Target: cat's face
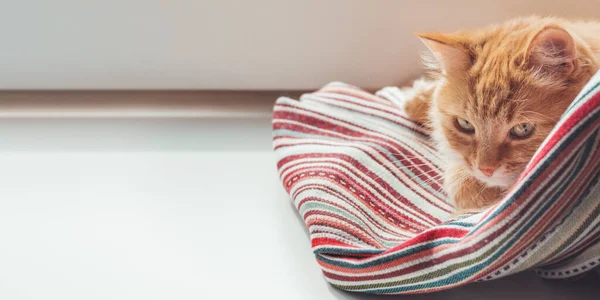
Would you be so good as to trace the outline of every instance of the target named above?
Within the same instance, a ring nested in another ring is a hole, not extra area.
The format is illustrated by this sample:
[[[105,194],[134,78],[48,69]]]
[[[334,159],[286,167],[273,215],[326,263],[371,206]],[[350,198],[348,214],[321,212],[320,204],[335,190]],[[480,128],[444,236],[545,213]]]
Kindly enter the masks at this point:
[[[432,114],[435,114],[438,142],[446,155],[456,163],[463,165],[465,169],[475,177],[489,186],[508,186],[515,182],[537,149],[552,129],[559,118],[576,94],[564,95],[564,101],[543,92],[525,82],[515,83],[516,87],[503,86],[490,81],[488,77],[482,77],[479,86],[493,86],[495,91],[480,96],[473,85],[463,80],[450,80],[443,83],[437,91],[436,100]],[[510,99],[505,95],[513,95]],[[519,93],[518,90],[527,91]]]
[[[507,187],[516,181],[540,145],[550,132],[562,114],[593,73],[582,66],[582,54],[577,52],[575,42],[567,31],[557,27],[527,28],[526,23],[523,28],[492,28],[487,31],[448,35],[436,34],[425,34],[421,36],[432,51],[439,66],[441,83],[435,92],[431,112],[433,135],[448,163],[461,168],[489,186]]]

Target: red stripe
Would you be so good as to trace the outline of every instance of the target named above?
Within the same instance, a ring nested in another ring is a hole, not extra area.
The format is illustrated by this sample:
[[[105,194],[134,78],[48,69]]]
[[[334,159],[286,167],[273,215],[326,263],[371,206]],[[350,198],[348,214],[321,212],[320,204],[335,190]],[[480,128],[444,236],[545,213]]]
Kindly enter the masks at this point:
[[[301,188],[303,191],[310,190],[321,190],[331,194],[337,198],[343,200],[354,209],[360,212],[361,216],[351,211],[347,210],[342,206],[338,204],[319,197],[306,197],[299,202],[297,206],[299,211],[303,204],[308,201],[313,201],[313,199],[319,199],[320,202],[323,202],[341,209],[366,223],[367,223],[366,227],[375,232],[378,230],[385,232],[391,235],[398,236],[398,241],[403,241],[414,236],[414,233],[410,232],[407,227],[391,223],[389,219],[385,218],[374,219],[374,218],[359,206],[355,202],[361,202],[357,196],[356,201],[349,199],[342,194],[335,190],[323,185],[312,184]],[[388,227],[382,226],[379,222],[392,225],[391,227],[401,230],[403,230],[403,233],[393,231]],[[369,223],[376,227],[378,229],[369,228]],[[363,203],[363,205],[369,207],[368,204]],[[373,214],[378,215],[374,211]]]
[[[369,183],[366,185],[381,195],[382,195],[383,199],[387,199],[394,207],[384,202],[377,196],[371,192],[345,173],[337,169],[330,167],[322,167],[322,166],[315,170],[326,174],[326,176],[320,177],[330,180],[329,175],[334,175],[338,179],[342,180],[365,196],[364,200],[360,197],[358,193],[354,193],[365,205],[369,206],[371,202],[375,203],[378,209],[384,209],[386,213],[390,214],[395,218],[399,220],[403,220],[407,223],[412,224],[410,227],[414,228],[420,231],[426,229],[425,224],[422,223],[410,218],[402,212],[402,208],[396,204],[402,204],[411,208],[416,206],[411,202],[406,200],[405,197],[392,199],[386,197],[381,188]],[[434,220],[433,221],[429,221],[430,225],[440,223],[433,216],[421,214],[419,209],[414,214],[418,217],[427,217]],[[305,178],[302,178],[293,183],[290,188],[305,180]],[[388,190],[388,192],[395,198],[398,194]],[[343,185],[335,181],[336,187],[342,187]],[[359,176],[352,171],[347,171],[357,176]],[[426,219],[420,219],[424,222],[428,222]],[[293,199],[297,197],[292,195]]]
[[[494,265],[498,268],[515,259],[528,248],[553,226],[560,220],[560,218],[575,201],[580,198],[586,187],[592,179],[598,170],[597,163],[593,166],[589,166],[579,171],[578,175],[560,197],[563,201],[559,201],[539,219],[536,226],[532,228],[527,234],[520,238],[519,242],[514,246],[510,252],[505,253],[505,257],[500,258]],[[564,150],[561,154],[546,171],[546,173],[536,179],[537,184],[547,177],[545,175],[556,170],[553,166],[564,162],[564,157],[573,151],[575,146],[575,150],[580,149],[578,142],[583,140],[589,135],[582,132],[578,139],[572,142],[570,147]],[[600,151],[596,151],[590,161],[597,161],[600,157]],[[545,188],[536,186],[528,187],[532,190],[541,191]],[[570,167],[569,162],[567,162],[561,171],[555,174],[562,174],[566,168]],[[591,133],[596,130],[591,125],[586,133]],[[560,188],[556,185],[555,189]]]
[[[313,248],[321,246],[327,246],[332,245],[346,247],[361,249],[355,246],[343,243],[335,239],[329,238],[314,238],[316,239],[312,239],[311,243]]]
[[[346,233],[351,236],[353,236],[360,240],[364,243],[375,248],[381,249],[385,248],[380,242],[371,236],[360,229],[360,226],[357,226],[351,222],[340,217],[336,217],[348,224],[355,226],[354,227],[348,226],[340,222],[332,222],[331,218],[332,214],[329,214],[322,211],[318,214],[313,211],[306,213],[303,217],[306,224],[309,229],[313,226],[321,226],[325,227],[339,230]],[[307,219],[311,216],[315,218]]]
[[[334,206],[340,209],[344,209],[342,207],[334,203],[323,198],[317,197],[307,197],[300,202],[302,203],[299,203],[298,208],[303,207],[301,206],[308,202],[313,202],[326,203],[332,206]],[[389,241],[394,241],[380,235],[376,233],[372,233],[377,237],[377,239]],[[406,240],[406,238],[402,238],[396,233],[391,232],[390,234],[399,237],[395,240],[399,242]],[[361,227],[365,227],[370,230],[365,230],[365,232],[369,231],[376,232],[376,230],[374,230],[370,227],[368,225],[364,226],[361,226],[357,224],[355,225]],[[345,220],[345,218],[341,217],[335,217],[338,215],[332,214],[331,214],[332,215],[334,219],[342,219]],[[362,219],[357,217],[356,215],[349,212],[349,211],[345,210],[347,213],[351,214],[355,217],[362,220]],[[330,215],[328,212],[327,215]],[[364,221],[363,219],[363,222],[368,223]],[[320,213],[320,210],[316,210],[319,211]],[[354,221],[353,224],[355,224]],[[315,211],[314,209],[313,212]]]
[[[315,166],[310,164],[323,164],[327,163],[336,164],[340,162],[333,160],[326,160],[292,163],[288,163],[285,168],[280,168],[281,173],[289,171],[287,175],[282,179],[284,183],[289,181],[292,178],[298,176],[302,173],[311,172],[318,172],[319,168],[325,168],[322,166]],[[344,167],[344,169],[353,174],[360,179],[367,181],[366,179],[374,180],[376,176],[371,176],[371,171],[363,171],[368,170],[365,166],[361,164],[351,156],[347,156],[339,154],[320,154],[311,156],[314,158],[333,158],[345,161],[350,164],[355,168],[362,172],[358,173],[351,169]],[[436,181],[441,180],[437,170],[433,170],[423,167],[417,175],[422,180],[427,181],[427,185],[437,191],[443,192],[441,184]],[[437,195],[426,190],[422,193],[410,188],[414,192],[421,196],[421,197],[432,205],[450,214],[451,205]],[[384,166],[382,162],[368,153],[364,152],[363,153],[378,162],[380,166],[385,168],[391,176],[401,182],[406,184],[407,181],[394,174],[397,172],[402,173],[409,178],[411,175],[405,172],[405,168],[392,169]],[[393,199],[385,198],[393,202],[398,200],[397,197]],[[293,167],[298,167],[293,172],[288,170]],[[298,159],[307,158],[303,155],[299,155]],[[306,164],[306,167],[299,167],[297,166]],[[408,182],[414,182],[410,178]],[[361,148],[357,150],[363,151]],[[374,187],[370,183],[369,186]],[[385,160],[391,163],[391,161]],[[293,186],[289,186],[289,189]],[[430,200],[432,198],[435,200]]]
[[[599,107],[600,107],[600,93],[597,93],[589,99],[568,117],[556,132],[550,136],[548,141],[539,152],[532,160],[529,164],[521,178],[532,170],[541,160],[545,158],[548,153],[552,151],[552,149],[557,144],[575,127],[593,111]]]
[[[278,122],[278,120],[286,121],[291,120],[304,124],[332,131],[337,131],[333,129],[345,129],[340,133],[350,132],[354,133],[353,137],[369,136],[373,139],[377,139],[386,142],[398,143],[397,139],[382,132],[377,132],[354,123],[329,115],[302,107],[291,106],[284,104],[280,104],[275,107],[273,115],[273,129],[289,129],[284,127],[282,128],[280,124],[287,124],[282,122]],[[398,124],[412,132],[415,130],[416,122],[411,125]],[[429,140],[422,138],[423,146],[430,149],[435,152],[434,148],[425,141]],[[354,129],[350,129],[349,126],[359,128],[369,133],[358,132]],[[293,112],[282,110],[279,107],[286,107],[294,110]],[[371,134],[372,132],[386,137],[385,139]],[[327,120],[336,121],[344,125],[334,124]],[[411,139],[419,138],[417,135],[411,134]],[[306,115],[306,113],[317,115],[318,117]],[[395,133],[403,134],[403,130],[399,130]]]
[[[399,193],[386,181],[378,177],[374,178],[368,177],[378,185],[375,185],[365,181],[365,184],[393,204],[396,203],[409,207],[417,214],[428,219],[430,224],[439,224],[441,221],[423,210],[412,202],[406,199],[403,195]],[[355,188],[361,186],[359,182],[356,181],[345,173],[333,168],[321,166],[314,170],[320,170],[317,172],[324,172],[324,169],[330,170],[331,174],[341,177],[344,182],[348,183]],[[339,154],[334,154],[333,157],[343,160],[351,164],[357,170],[366,175],[369,170],[351,156]],[[362,193],[368,193],[372,201],[374,201],[384,207],[393,211],[396,216],[400,215],[401,213],[387,204],[380,200],[373,194],[365,189]],[[363,178],[361,175],[353,170],[348,169],[347,172],[350,173],[359,178]],[[300,179],[290,185],[290,189],[295,185],[304,180]],[[426,197],[420,193],[413,190],[413,191],[422,198],[426,200]],[[284,178],[284,182],[288,182],[290,177],[289,175]],[[403,180],[396,178],[405,185],[408,184]],[[323,154],[322,157],[331,157],[331,155]],[[386,197],[386,193],[389,193],[393,198]],[[386,170],[390,171],[387,167]]]
[[[545,267],[549,264],[554,264],[562,261],[565,260],[571,256],[578,253],[578,252],[583,250],[595,243],[600,236],[600,232],[595,232],[578,244],[577,246],[563,254],[545,262],[544,263]]]
[[[420,124],[412,120],[401,114],[397,107],[393,110],[383,110],[379,108],[344,99],[340,97],[336,97],[330,94],[330,95],[318,93],[315,93],[313,98],[309,98],[314,101],[317,101],[341,108],[342,109],[360,113],[366,115],[385,120],[393,123],[399,126],[407,127],[408,126],[413,126],[413,129],[421,134],[426,135],[428,130]],[[336,102],[346,103],[364,108],[372,109],[381,113],[382,114],[390,114],[397,118],[396,119],[390,118],[384,115],[379,115],[362,110],[347,106],[339,105]],[[325,99],[331,101],[323,101],[321,98]]]

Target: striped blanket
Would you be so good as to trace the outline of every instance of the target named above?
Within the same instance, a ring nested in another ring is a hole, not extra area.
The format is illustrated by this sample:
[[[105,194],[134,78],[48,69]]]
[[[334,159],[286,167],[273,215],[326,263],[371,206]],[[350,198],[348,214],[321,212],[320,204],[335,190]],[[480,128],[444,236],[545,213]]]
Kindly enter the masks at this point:
[[[517,184],[499,204],[481,213],[452,218],[453,206],[441,189],[440,168],[441,161],[422,127],[409,120],[394,104],[404,91],[394,88],[387,88],[373,94],[343,83],[332,83],[313,93],[303,95],[299,101],[283,97],[275,103],[273,121],[273,144],[278,161],[277,165],[282,182],[309,230],[313,251],[326,279],[340,289],[378,294],[421,293],[438,291],[474,282],[491,280],[526,270],[532,269],[545,278],[567,278],[590,270],[600,263],[600,146],[600,74],[597,74],[576,99],[534,156]]]

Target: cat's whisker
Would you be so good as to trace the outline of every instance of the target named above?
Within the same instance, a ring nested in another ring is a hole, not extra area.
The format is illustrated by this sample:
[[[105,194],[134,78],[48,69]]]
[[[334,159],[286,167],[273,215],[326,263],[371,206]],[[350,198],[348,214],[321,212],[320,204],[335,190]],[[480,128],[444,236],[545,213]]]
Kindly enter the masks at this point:
[[[427,180],[422,183],[423,185],[427,185],[435,181],[437,181],[443,177],[443,175],[441,174],[436,176],[435,176]]]
[[[411,162],[415,161],[416,158],[409,158],[405,159],[395,159],[389,161],[396,162]]]
[[[436,173],[440,173],[440,171],[436,169],[431,169],[426,171],[419,168],[417,167],[419,166],[408,166],[406,167],[393,169],[399,171],[404,171],[409,170],[407,171],[412,171],[412,173],[417,173],[422,174],[434,172]]]
[[[427,172],[423,172],[411,177],[409,180],[412,180],[423,175],[429,176],[428,175],[428,174],[433,172],[438,173],[440,172],[436,172],[433,170],[431,170]]]
[[[422,158],[421,156],[417,155],[408,155],[405,153],[398,152],[394,152],[390,151],[390,154],[404,158],[408,159],[421,158]]]
[[[557,122],[559,118],[554,118],[548,117],[548,116],[541,113],[529,110],[530,111],[521,111],[521,114],[533,114],[545,119],[546,120],[553,122]],[[526,118],[525,116],[522,117]]]
[[[403,168],[414,167],[431,166],[432,169],[437,169],[439,168],[430,163],[426,163],[412,164],[404,164],[400,161],[391,161],[394,165],[398,165],[399,162],[401,164]]]
[[[404,168],[413,167],[417,167],[428,166],[432,169],[439,170],[439,167],[432,163],[427,162],[418,164],[405,164],[406,161],[404,160],[391,160],[390,162],[396,165],[398,164],[402,164]]]
[[[414,172],[415,171],[417,171],[421,174],[426,173],[435,172],[439,171],[437,169],[433,169],[426,172],[423,171],[418,168],[419,167],[425,166],[430,164],[417,164],[415,165],[411,165],[399,168],[395,168],[392,170],[400,171],[415,168]],[[372,175],[374,175],[378,177],[382,174],[387,173],[387,171],[385,170],[381,170],[381,173],[377,172],[374,170],[370,170],[365,173],[365,175],[369,177]]]
[[[486,188],[485,184],[484,186],[483,184],[479,192],[474,198],[475,201],[477,201],[479,197],[483,192]]]
[[[440,175],[433,176],[428,179],[424,181],[424,184],[434,181],[442,177],[443,175],[440,174]]]

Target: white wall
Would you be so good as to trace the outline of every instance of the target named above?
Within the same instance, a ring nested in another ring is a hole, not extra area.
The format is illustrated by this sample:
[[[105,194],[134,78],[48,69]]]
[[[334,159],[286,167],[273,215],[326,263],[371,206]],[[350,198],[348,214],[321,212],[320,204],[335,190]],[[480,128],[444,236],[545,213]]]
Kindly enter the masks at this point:
[[[341,80],[368,88],[401,83],[420,73],[418,55],[422,47],[411,32],[433,30],[452,30],[461,27],[487,24],[512,16],[531,13],[600,18],[597,1],[589,0],[556,1],[534,0],[511,0],[497,1],[475,0],[295,0],[240,0],[236,1],[200,0],[0,0],[0,89],[313,89],[331,80]]]

